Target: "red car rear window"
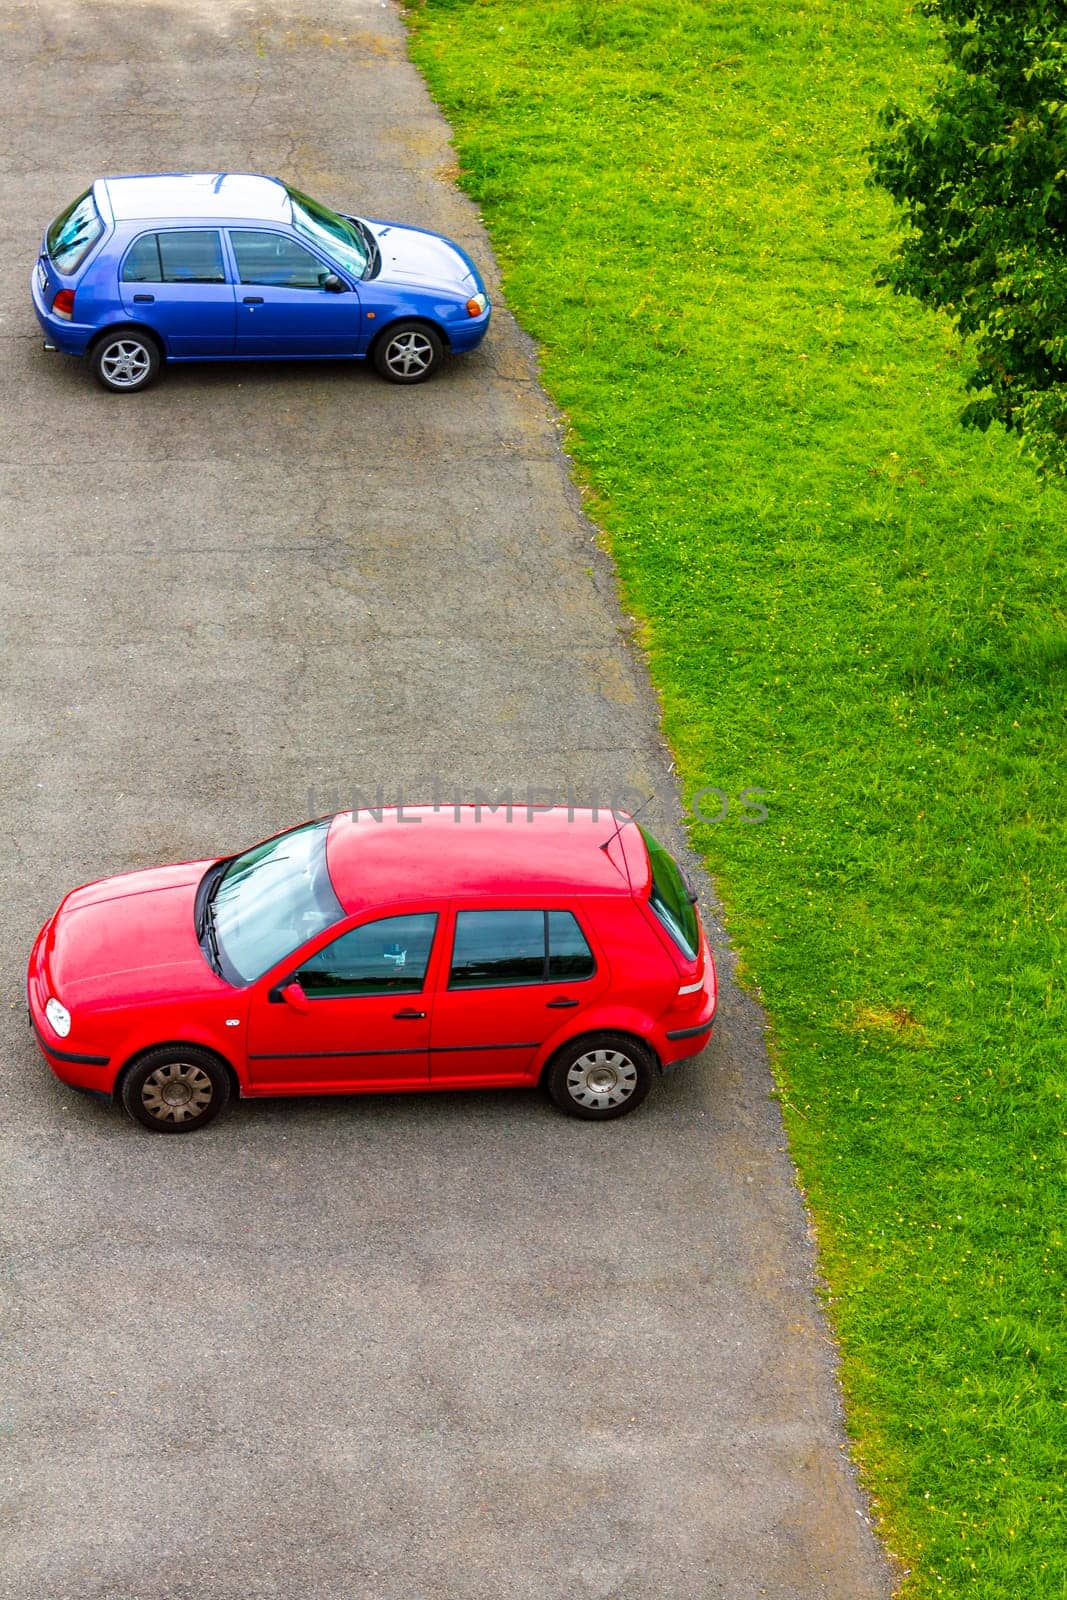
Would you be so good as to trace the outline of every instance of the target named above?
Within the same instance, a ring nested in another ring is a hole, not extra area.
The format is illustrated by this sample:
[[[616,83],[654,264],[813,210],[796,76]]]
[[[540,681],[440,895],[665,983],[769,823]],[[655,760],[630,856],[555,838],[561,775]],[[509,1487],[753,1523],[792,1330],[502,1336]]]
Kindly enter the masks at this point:
[[[700,951],[700,926],[694,902],[681,870],[673,858],[648,830],[638,824],[647,847],[653,880],[650,898],[651,909],[684,955],[694,960]]]

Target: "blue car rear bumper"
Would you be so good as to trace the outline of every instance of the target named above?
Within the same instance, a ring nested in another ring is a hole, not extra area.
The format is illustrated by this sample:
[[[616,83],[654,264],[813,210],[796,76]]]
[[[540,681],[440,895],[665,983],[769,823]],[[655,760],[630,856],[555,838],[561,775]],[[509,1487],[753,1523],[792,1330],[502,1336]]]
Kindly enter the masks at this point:
[[[65,353],[83,355],[97,330],[93,325],[80,324],[53,316],[47,308],[41,295],[35,267],[31,275],[31,293],[35,314],[47,344]]]

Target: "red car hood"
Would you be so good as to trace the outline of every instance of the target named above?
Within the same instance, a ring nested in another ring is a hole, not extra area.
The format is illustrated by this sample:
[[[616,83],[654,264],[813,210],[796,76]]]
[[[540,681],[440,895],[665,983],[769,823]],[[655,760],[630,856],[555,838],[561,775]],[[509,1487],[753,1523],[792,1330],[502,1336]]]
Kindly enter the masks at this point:
[[[229,987],[211,971],[198,945],[194,922],[196,888],[211,862],[204,861],[129,873],[75,889],[62,902],[53,921],[44,953],[52,990],[70,1008],[94,1003],[114,1007],[160,999],[215,995]]]

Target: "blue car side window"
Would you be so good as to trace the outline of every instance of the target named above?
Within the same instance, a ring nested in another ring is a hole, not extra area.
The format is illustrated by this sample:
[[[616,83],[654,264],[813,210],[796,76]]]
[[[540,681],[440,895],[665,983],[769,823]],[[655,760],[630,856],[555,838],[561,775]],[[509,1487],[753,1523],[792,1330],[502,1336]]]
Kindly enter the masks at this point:
[[[164,282],[185,283],[222,283],[226,282],[220,236],[216,230],[190,229],[161,232],[157,235],[159,252]]]
[[[283,235],[265,231],[241,229],[232,231],[230,235],[242,284],[248,284],[316,290],[321,289],[330,269],[301,245]]]
[[[163,282],[158,245],[157,236],[153,233],[144,235],[136,240],[126,255],[122,270],[122,282]]]

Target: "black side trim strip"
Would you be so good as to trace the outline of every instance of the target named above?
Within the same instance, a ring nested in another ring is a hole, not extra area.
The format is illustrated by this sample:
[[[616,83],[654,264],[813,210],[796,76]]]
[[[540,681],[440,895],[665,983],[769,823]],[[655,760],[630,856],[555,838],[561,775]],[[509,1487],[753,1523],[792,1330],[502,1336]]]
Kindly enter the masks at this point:
[[[110,1057],[64,1051],[56,1048],[45,1040],[39,1028],[33,1023],[34,1032],[43,1051],[57,1059],[73,1063],[105,1066],[109,1064]]]
[[[665,1034],[667,1039],[673,1041],[697,1036],[711,1030],[714,1023],[713,1017],[703,1024],[679,1030],[669,1031]]]
[[[246,1059],[253,1060],[272,1060],[361,1057],[390,1056],[401,1054],[406,1055],[420,1052],[417,1046],[406,1049],[296,1052],[250,1054]]]
[[[400,1054],[420,1053],[418,1046],[407,1049],[393,1050],[369,1050],[297,1052],[250,1054],[248,1060],[272,1060],[390,1056]],[[469,1046],[445,1047],[432,1047],[427,1050],[427,1054],[456,1053],[476,1051],[538,1048],[537,1040],[513,1043],[491,1043]],[[71,1058],[86,1060],[96,1058]]]
[[[448,1047],[431,1047],[430,1054],[453,1053],[462,1053],[476,1051],[516,1049],[531,1049],[540,1047],[538,1041],[522,1041],[514,1043],[490,1043],[475,1045]]]

